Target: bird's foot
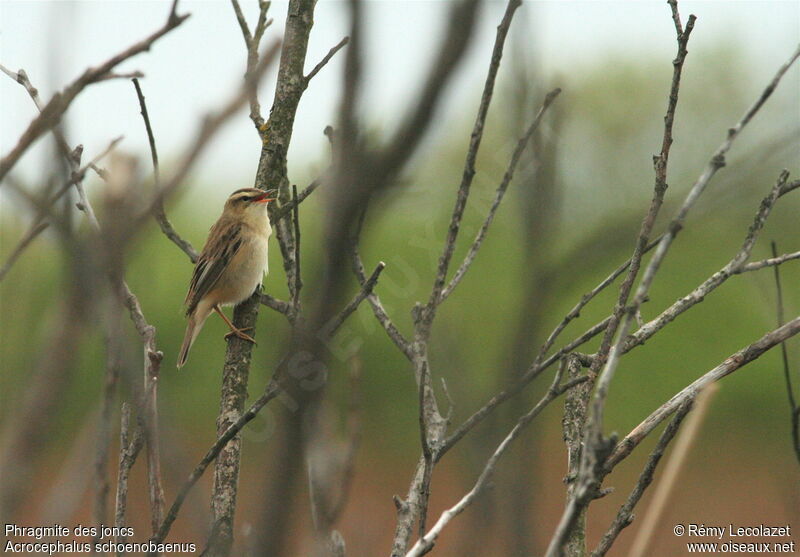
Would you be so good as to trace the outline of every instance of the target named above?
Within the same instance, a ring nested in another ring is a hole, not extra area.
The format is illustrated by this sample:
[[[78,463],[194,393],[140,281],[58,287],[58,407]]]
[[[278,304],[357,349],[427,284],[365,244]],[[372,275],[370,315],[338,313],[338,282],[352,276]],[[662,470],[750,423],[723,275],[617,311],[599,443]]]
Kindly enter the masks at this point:
[[[227,340],[234,336],[239,338],[250,342],[256,345],[256,342],[251,336],[247,335],[244,331],[253,329],[253,327],[247,327],[240,329],[234,328],[228,333],[223,337]]]

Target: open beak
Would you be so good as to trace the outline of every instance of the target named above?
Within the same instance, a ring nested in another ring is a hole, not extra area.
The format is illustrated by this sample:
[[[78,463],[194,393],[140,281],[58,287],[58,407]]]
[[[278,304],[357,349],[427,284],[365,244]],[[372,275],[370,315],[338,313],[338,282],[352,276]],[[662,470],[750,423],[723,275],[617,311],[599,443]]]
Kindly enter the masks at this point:
[[[277,193],[277,189],[271,189],[265,191],[262,196],[254,200],[254,202],[259,203],[267,203],[276,200]]]

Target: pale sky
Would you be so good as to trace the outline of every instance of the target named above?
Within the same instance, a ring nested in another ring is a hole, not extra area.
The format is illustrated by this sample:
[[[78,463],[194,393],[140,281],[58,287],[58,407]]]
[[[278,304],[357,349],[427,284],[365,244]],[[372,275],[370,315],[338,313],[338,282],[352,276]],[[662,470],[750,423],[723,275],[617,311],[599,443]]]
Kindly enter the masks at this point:
[[[118,71],[141,70],[146,75],[142,82],[162,159],[166,161],[184,148],[198,126],[200,116],[220,103],[237,86],[244,69],[245,51],[231,5],[226,1],[181,1],[179,11],[193,16],[180,28],[155,44],[151,51],[125,62]],[[13,70],[24,68],[45,99],[90,66],[100,62],[161,26],[167,14],[170,3],[158,1],[25,2],[4,0],[0,4],[0,62]],[[593,66],[643,56],[671,61],[675,52],[674,31],[667,2],[561,1],[524,2],[512,27],[536,53],[546,76],[557,74],[563,82]],[[364,105],[369,126],[389,130],[418,89],[440,37],[447,2],[371,0],[366,4],[367,54]],[[699,18],[689,46],[690,54],[711,50],[720,44],[736,46],[752,76],[753,98],[800,42],[800,1],[689,1],[680,2],[682,19],[694,12]],[[99,152],[116,135],[126,136],[120,148],[148,158],[147,144],[133,88],[128,79],[91,86],[73,105],[67,115],[69,141],[84,144],[87,157]],[[312,82],[300,105],[290,156],[290,178],[303,180],[309,173],[306,162],[323,162],[327,149],[322,129],[335,121],[343,57],[341,52]],[[251,184],[260,145],[245,111],[235,117],[207,152],[193,175],[206,185],[230,182],[222,191]],[[451,122],[467,109],[470,120],[484,79],[496,27],[506,2],[488,1],[480,14],[477,36],[438,114]],[[7,154],[36,111],[22,87],[0,74],[0,151]],[[319,0],[307,60],[308,70],[348,32],[346,3],[339,0]],[[40,180],[44,149],[42,140],[13,170],[27,180]],[[266,34],[266,42],[282,34],[287,3],[274,1],[269,15],[276,20]],[[272,102],[274,73],[261,82],[261,101],[265,116]],[[252,24],[257,12],[256,2],[242,2]]]

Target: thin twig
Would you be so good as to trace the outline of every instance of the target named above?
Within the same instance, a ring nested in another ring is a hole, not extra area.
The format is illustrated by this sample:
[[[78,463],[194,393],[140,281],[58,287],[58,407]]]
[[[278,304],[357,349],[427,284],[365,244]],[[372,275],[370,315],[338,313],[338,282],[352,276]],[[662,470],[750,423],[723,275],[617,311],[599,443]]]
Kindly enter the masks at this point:
[[[104,341],[106,348],[106,365],[102,404],[98,424],[95,457],[94,461],[95,487],[93,510],[93,520],[95,524],[107,524],[107,501],[110,488],[108,469],[112,431],[112,418],[115,405],[115,400],[122,362],[123,336],[121,315],[117,304],[111,303],[109,308],[108,323],[104,336]],[[101,538],[100,533],[93,537],[93,542],[99,542]]]
[[[410,343],[395,326],[385,309],[377,294],[373,291],[368,293],[367,298],[375,316],[386,332],[389,337],[410,362],[413,358]],[[366,275],[364,265],[358,247],[358,241],[365,217],[366,211],[366,206],[357,221],[356,228],[352,244],[352,268],[363,290],[368,280]]]
[[[106,148],[97,155],[87,165],[80,166],[80,155],[83,147],[79,145],[75,150],[67,149],[65,157],[73,169],[69,178],[60,186],[58,190],[44,201],[40,201],[23,190],[17,190],[15,186],[11,186],[28,201],[36,209],[37,213],[35,220],[41,222],[52,214],[54,204],[68,191],[79,184],[85,179],[87,172],[95,167],[97,163],[109,154],[124,137],[120,136],[111,141]],[[93,211],[91,211],[90,222],[97,223]],[[76,206],[83,211],[84,204],[80,202]]]
[[[740,249],[728,263],[698,286],[693,291],[679,299],[654,319],[644,324],[634,333],[624,340],[620,349],[623,354],[646,341],[681,314],[702,301],[713,291],[734,275],[742,272],[746,262],[749,258],[755,243],[779,197],[779,193],[789,177],[788,171],[783,170],[770,192],[761,202]]]
[[[0,64],[0,70],[23,86],[28,93],[37,109],[40,113],[44,110],[45,106],[41,99],[37,88],[30,81],[25,70],[21,69],[16,73],[9,70]],[[52,130],[59,149],[65,157],[70,165],[71,169],[75,170],[74,163],[74,159],[69,156],[73,151],[69,146],[62,132],[57,126]],[[103,180],[106,180],[105,172],[94,165],[90,164],[91,168],[96,171]],[[77,148],[82,150],[82,145]]]
[[[704,171],[695,183],[669,226],[644,272],[624,321],[600,376],[592,407],[592,416],[591,431],[587,431],[587,445],[595,442],[598,446],[602,440],[602,412],[609,386],[617,366],[632,318],[645,299],[655,276],[674,239],[682,227],[688,213],[717,171],[725,165],[725,155],[746,124],[750,121],[773,92],[780,80],[794,61],[800,56],[800,47],[778,71],[769,85],[736,125],[728,131],[727,137],[712,157]],[[606,464],[611,467],[627,455],[643,436],[652,429],[643,424],[623,440],[624,445],[618,445]],[[568,525],[574,515],[574,508],[567,508],[562,517],[561,526]],[[548,557],[552,556],[561,547],[555,535],[548,550]],[[739,366],[729,369],[724,365],[718,367],[723,370],[722,374],[711,372],[709,381],[723,376]],[[593,485],[597,478],[591,478],[586,465],[587,476],[584,482],[585,492]],[[662,406],[657,416],[651,416],[656,423],[663,420],[668,414],[664,414]],[[671,414],[675,409],[674,404],[667,404]],[[596,461],[602,460],[602,455],[596,454]],[[591,451],[585,450],[584,456]]]
[[[379,276],[386,266],[385,262],[379,262],[370,276],[361,286],[360,290],[347,306],[330,321],[324,328],[323,334],[327,338],[332,337],[343,323],[359,306],[364,299],[371,295],[377,283]]]
[[[271,3],[259,0],[259,14],[254,33],[251,33],[241,8],[237,0],[231,0],[232,5],[244,40],[247,52],[247,61],[245,79],[250,79],[258,64],[259,58],[258,52],[263,34],[272,21],[266,17]],[[249,95],[250,117],[263,141],[266,137],[263,118],[256,88],[253,88]]]
[[[295,268],[294,275],[294,286],[292,294],[292,310],[295,315],[299,314],[301,309],[300,304],[300,294],[302,287],[300,249],[301,236],[300,235],[299,204],[296,185],[292,185],[292,219],[294,231],[294,264]]]
[[[611,321],[605,331],[598,355],[590,370],[591,374],[597,374],[602,366],[602,371],[599,375],[591,412],[587,422],[587,443],[590,436],[597,438],[601,431],[603,419],[603,408],[609,385],[613,377],[619,355],[618,346],[627,334],[632,321],[645,299],[645,295],[638,295],[641,291],[641,283],[630,307],[626,307],[635,281],[638,275],[644,251],[663,202],[667,187],[667,172],[670,149],[673,141],[672,133],[683,66],[688,53],[687,46],[696,18],[693,14],[689,16],[685,29],[682,26],[676,0],[669,0],[673,20],[675,27],[678,50],[673,65],[673,74],[664,121],[664,130],[661,153],[653,158],[655,174],[655,182],[653,196],[649,209],[642,223],[637,239],[628,273],[620,288],[618,300],[612,312]],[[669,234],[664,234],[658,245],[662,246]],[[616,334],[617,342],[612,346]],[[652,259],[648,268],[652,266]]]
[[[790,410],[790,421],[792,428],[792,437],[793,447],[799,463],[800,461],[800,409],[795,398],[793,382],[791,376],[787,346],[785,342],[781,342],[782,361]],[[784,305],[782,288],[779,267],[774,265],[774,275],[776,287],[776,308],[777,322],[778,326],[782,326],[784,319]],[[775,241],[771,241],[772,258],[777,260],[778,256],[777,245]]]
[[[501,22],[498,26],[489,67],[478,111],[472,132],[464,166],[461,182],[458,189],[456,201],[452,214],[444,247],[437,268],[437,272],[429,299],[425,309],[424,321],[428,323],[428,330],[435,315],[436,309],[441,300],[448,269],[454,250],[462,218],[468,198],[471,185],[476,171],[475,166],[477,156],[481,143],[486,119],[493,94],[496,79],[503,53],[506,38],[514,15],[522,0],[509,0]]]
[[[693,401],[693,410],[686,421],[685,425],[665,466],[662,477],[653,495],[652,502],[647,510],[631,549],[630,557],[646,557],[648,547],[658,524],[662,521],[663,512],[667,507],[670,493],[676,486],[679,472],[683,467],[692,445],[698,434],[709,408],[712,397],[719,387],[718,383],[712,383],[697,395],[695,399],[689,399],[678,409],[677,415],[667,427],[668,430],[679,417],[683,406]]]
[[[511,444],[521,433],[528,424],[553,400],[571,388],[586,381],[587,377],[583,376],[564,384],[560,384],[564,369],[563,365],[556,374],[552,383],[547,392],[531,410],[520,418],[515,426],[499,445],[485,465],[478,479],[471,490],[459,500],[457,504],[442,513],[436,523],[425,536],[420,538],[408,552],[405,557],[416,557],[429,553],[442,531],[453,518],[465,510],[486,487],[492,476],[499,460]]]
[[[530,126],[517,144],[502,180],[496,191],[494,199],[488,213],[467,254],[448,285],[442,290],[439,303],[445,300],[461,280],[474,260],[491,225],[495,214],[513,177],[517,165],[523,152],[529,143],[534,133],[538,127],[545,112],[561,91],[559,87],[545,95],[543,103]]]
[[[550,334],[545,342],[542,346],[533,364],[533,368],[540,363],[555,341],[571,321],[579,317],[582,310],[589,302],[607,287],[613,283],[618,277],[628,269],[632,260],[630,257],[628,260],[619,266],[601,282],[590,291],[584,294],[575,306],[567,313],[563,319]],[[647,254],[660,241],[660,237],[653,241],[644,248],[643,254]]]
[[[772,80],[754,103],[735,126],[729,129],[726,138],[711,158],[706,168],[691,189],[680,209],[668,226],[668,230],[659,244],[644,273],[636,293],[635,300],[642,301],[646,296],[654,277],[672,242],[682,227],[687,214],[718,170],[725,165],[725,157],[733,142],[745,127],[760,109],[776,88],[784,75],[800,55],[800,46],[788,60],[780,67]]]
[[[776,257],[770,258],[748,263],[739,268],[736,272],[736,274],[758,270],[768,267],[774,267],[788,261],[800,259],[800,251],[789,253]]]
[[[152,34],[117,54],[98,66],[89,68],[60,92],[55,94],[51,100],[41,108],[41,112],[29,125],[20,138],[17,144],[0,162],[0,182],[28,148],[42,135],[57,125],[63,115],[77,96],[89,85],[103,79],[118,65],[129,58],[149,49],[154,42],[180,25],[188,18],[190,14],[179,15],[171,11],[164,25]]]
[[[420,485],[418,531],[418,537],[423,538],[426,532],[427,513],[430,495],[430,487],[434,463],[434,454],[429,436],[431,412],[426,411],[430,403],[426,400],[426,396],[434,396],[433,391],[427,388],[430,384],[430,372],[427,360],[421,366],[418,384],[418,421],[423,461],[422,481]]]
[[[377,154],[375,168],[379,169],[384,179],[379,182],[384,185],[399,171],[412,155],[434,120],[433,116],[438,103],[441,102],[443,89],[452,77],[458,64],[462,61],[467,50],[475,25],[477,10],[480,3],[476,0],[464,0],[452,3],[447,19],[449,23],[446,35],[443,39],[430,68],[424,87],[417,97],[417,101],[400,120],[401,124],[386,147]],[[347,134],[348,130],[343,127],[341,131],[344,138]],[[355,41],[353,32],[350,37]],[[521,0],[512,0],[518,4]]]
[[[665,419],[673,413],[687,398],[692,398],[709,384],[719,380],[756,359],[771,348],[796,334],[800,333],[800,315],[784,325],[766,334],[758,340],[730,356],[720,364],[706,373],[679,392],[653,412],[637,426],[630,431],[616,446],[614,450],[605,463],[606,470],[611,470],[632,452],[635,447]]]
[[[634,521],[633,510],[640,500],[645,491],[652,482],[655,470],[664,454],[668,445],[676,435],[683,420],[692,408],[694,400],[690,399],[685,402],[678,410],[673,418],[662,433],[642,472],[635,486],[597,547],[592,553],[592,557],[601,557],[605,555],[615,541],[620,532]]]
[[[539,364],[531,366],[520,379],[511,386],[495,395],[476,411],[451,433],[441,444],[437,453],[439,459],[465,436],[470,431],[481,422],[499,406],[520,392],[545,370],[581,345],[590,340],[602,332],[608,324],[611,318],[606,318],[566,345],[544,361]]]
[[[258,65],[255,71],[219,110],[207,114],[201,121],[200,127],[171,176],[162,181],[162,186],[136,219],[131,229],[135,229],[144,222],[149,220],[163,201],[178,189],[198,158],[223,126],[239,109],[247,100],[250,94],[260,78],[271,65],[279,51],[280,43],[276,41],[272,43],[261,57]]]
[[[198,253],[189,242],[182,238],[176,231],[167,217],[164,207],[163,200],[159,200],[155,208],[154,216],[160,227],[163,233],[185,253],[194,264],[198,257]],[[161,185],[158,157],[154,135],[149,117],[144,95],[141,89],[138,79],[132,79],[134,85],[140,106],[140,110],[145,126],[150,148],[155,180],[155,186],[158,191]]]
[[[115,515],[114,525],[119,528],[124,527],[126,523],[128,484],[129,475],[137,457],[144,444],[144,440],[140,429],[136,428],[131,439],[130,420],[130,405],[125,401],[122,405],[120,439],[120,454],[116,494]],[[117,537],[116,540],[119,544],[124,542],[125,538]]]
[[[291,303],[278,299],[266,293],[262,292],[261,295],[261,303],[266,306],[274,310],[287,316],[288,317],[290,315],[292,306]]]
[[[331,59],[335,54],[349,42],[349,37],[345,36],[338,44],[331,48],[325,56],[312,70],[309,74],[304,77],[305,85],[306,88],[311,80]]]
[[[0,281],[2,281],[6,274],[10,271],[14,264],[20,256],[36,238],[36,237],[49,227],[49,222],[36,219],[31,226],[21,239],[13,251],[8,257],[0,270]]]
[[[270,216],[270,220],[273,225],[278,221],[290,214],[294,209],[295,205],[301,203],[315,190],[321,185],[321,180],[316,179],[298,194],[296,204],[293,198],[288,204],[287,204],[274,211]]]
[[[244,426],[252,420],[265,405],[279,394],[280,388],[276,382],[270,380],[264,392],[253,404],[249,409],[245,412],[221,435],[217,439],[188,477],[177,493],[175,498],[158,530],[151,539],[155,544],[163,541],[169,532],[189,492],[208,467],[225,447],[241,430]]]

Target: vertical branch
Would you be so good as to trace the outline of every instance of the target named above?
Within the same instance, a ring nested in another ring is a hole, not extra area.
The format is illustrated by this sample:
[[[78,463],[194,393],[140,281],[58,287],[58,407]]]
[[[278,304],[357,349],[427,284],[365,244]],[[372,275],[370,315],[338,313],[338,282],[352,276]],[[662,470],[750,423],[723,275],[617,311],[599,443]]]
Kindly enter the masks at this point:
[[[215,462],[212,503],[213,522],[207,548],[208,556],[222,556],[230,554],[233,542],[233,526],[237,497],[239,471],[241,458],[241,438],[238,433],[220,452]],[[229,339],[223,372],[219,414],[217,420],[217,437],[221,437],[242,416],[248,393],[247,389],[249,376],[251,343],[232,335]],[[249,334],[255,338],[257,310],[260,298],[258,292],[234,309],[234,322],[241,328],[250,328]]]
[[[154,216],[164,234],[183,251],[187,254],[190,259],[193,263],[197,260],[198,254],[191,244],[180,236],[175,230],[168,218],[165,211],[162,197],[158,195],[154,208]],[[154,174],[155,188],[157,192],[161,189],[161,184],[159,162],[155,139],[150,120],[143,92],[137,78],[132,79],[136,91],[141,113],[145,127],[149,143]]]
[[[122,353],[122,341],[123,335],[119,313],[115,304],[109,304],[108,329],[106,333],[106,345],[107,355],[105,379],[102,404],[98,427],[94,466],[95,480],[95,496],[93,506],[93,524],[107,524],[107,500],[110,487],[108,475],[108,462],[112,430],[111,423],[114,407],[114,403],[120,372]],[[99,536],[93,541],[99,541]]]
[[[788,353],[785,341],[781,343],[782,360],[790,411],[790,416],[792,432],[792,442],[794,451],[799,463],[800,461],[800,407],[797,402],[794,393],[794,388],[791,376],[789,362]],[[774,265],[774,275],[776,287],[777,321],[778,326],[783,325],[784,319],[784,311],[783,296],[780,276],[779,265]],[[778,253],[776,242],[772,240],[771,247],[773,258],[778,258]]]
[[[563,438],[567,447],[567,473],[565,480],[567,486],[567,501],[572,500],[575,496],[576,481],[579,471],[587,409],[593,383],[590,379],[568,391],[566,395],[562,422]],[[586,553],[585,526],[585,510],[577,520],[577,525],[570,534],[567,542],[565,554],[569,557],[583,557]],[[571,381],[579,378],[582,367],[579,358],[573,354],[566,357],[564,361],[567,368],[567,380]]]
[[[144,397],[141,409],[142,415],[142,421],[147,450],[148,489],[151,509],[151,525],[153,535],[157,532],[163,520],[165,505],[160,463],[160,444],[158,410],[158,398],[157,394],[158,378],[162,353],[152,349],[155,344],[155,329],[150,325],[145,335],[144,357],[145,361],[144,374]]]
[[[130,405],[126,402],[122,404],[120,438],[120,451],[117,483],[114,526],[120,528],[126,525],[127,500],[128,492],[128,481],[131,470],[140,451],[143,446],[144,440],[141,434],[141,430],[137,428],[131,438],[130,419]],[[125,542],[125,538],[118,536],[115,541],[120,544]]]
[[[667,187],[667,167],[672,140],[672,132],[683,66],[687,53],[687,45],[696,18],[691,14],[684,30],[678,11],[677,0],[668,0],[675,28],[677,44],[677,54],[673,62],[673,73],[664,123],[663,141],[660,154],[654,157],[655,181],[651,203],[640,227],[628,272],[620,287],[618,298],[589,373],[591,377],[599,376],[596,389],[584,428],[584,445],[573,497],[569,500],[547,550],[546,557],[555,557],[559,555],[588,504],[595,498],[601,481],[604,476],[603,463],[617,441],[603,436],[603,415],[606,396],[620,350],[618,345],[624,341],[632,320],[645,297],[636,294],[633,305],[627,306],[634,283],[639,272],[643,255],[662,205]]]
[[[429,437],[429,432],[433,432],[432,428],[433,424],[429,424],[429,419],[434,414],[425,410],[428,403],[426,396],[430,390],[430,378],[427,357],[421,361],[420,375],[418,384],[419,424],[421,445],[424,464],[423,469],[422,482],[420,486],[420,509],[418,523],[418,535],[421,539],[425,535],[428,503],[430,495],[430,487],[434,458]],[[431,390],[430,396],[434,396]]]
[[[300,259],[300,233],[299,210],[299,203],[297,193],[297,189],[295,185],[292,186],[292,199],[293,203],[292,210],[292,216],[294,236],[294,266],[295,264],[293,298],[292,300],[293,312],[295,316],[299,314],[301,310],[300,299],[300,292],[302,288],[301,266]]]
[[[255,180],[255,187],[262,189],[278,188],[281,205],[290,202],[286,159],[297,109],[305,84],[303,72],[309,36],[313,21],[314,0],[290,0],[288,7],[288,14],[280,59],[274,100],[268,121],[258,127],[263,143]],[[238,435],[220,453],[216,460],[212,501],[213,525],[207,548],[211,555],[229,556],[233,542],[233,528],[241,451],[241,440]],[[252,344],[234,337],[229,340],[226,353],[218,423],[218,435],[222,433],[239,420],[243,414],[252,355]],[[288,220],[271,218],[283,259],[284,267],[292,300],[299,299],[296,253],[294,231]],[[234,325],[239,328],[251,327],[254,334],[258,313],[260,296],[256,293],[250,299],[236,307],[233,319]],[[261,15],[252,39],[248,38],[247,26],[240,23],[248,50],[267,26],[265,15],[267,6],[265,2],[260,4]],[[258,107],[251,96],[251,117]],[[281,497],[279,505],[288,505],[288,501]],[[278,531],[284,530],[281,524],[274,523]],[[287,520],[280,513],[278,522]],[[259,124],[259,120],[253,117],[254,123]]]

